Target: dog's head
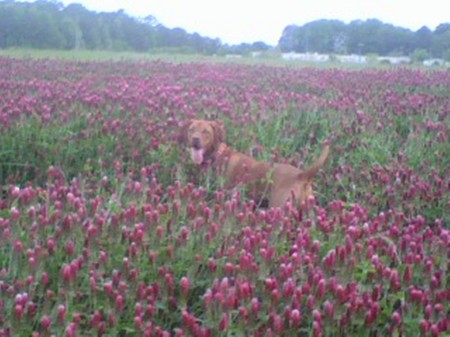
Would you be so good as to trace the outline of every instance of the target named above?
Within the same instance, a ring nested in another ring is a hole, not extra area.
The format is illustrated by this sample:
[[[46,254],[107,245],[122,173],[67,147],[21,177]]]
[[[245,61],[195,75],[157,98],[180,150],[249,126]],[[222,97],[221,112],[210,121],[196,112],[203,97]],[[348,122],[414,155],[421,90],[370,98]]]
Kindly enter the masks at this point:
[[[222,121],[190,120],[184,125],[182,132],[183,133],[185,142],[189,148],[192,160],[197,164],[201,164],[218,149],[219,145],[225,140],[225,127]]]

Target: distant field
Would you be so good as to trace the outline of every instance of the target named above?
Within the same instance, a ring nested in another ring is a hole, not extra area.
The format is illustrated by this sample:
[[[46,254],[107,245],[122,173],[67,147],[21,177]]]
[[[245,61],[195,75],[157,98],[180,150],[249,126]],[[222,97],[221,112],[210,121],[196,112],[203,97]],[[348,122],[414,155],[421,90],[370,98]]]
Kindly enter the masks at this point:
[[[354,68],[330,67],[273,67],[288,63],[220,59],[228,62],[208,62],[214,58],[99,52],[60,52],[11,50],[0,53],[0,336],[410,336],[448,336],[450,332],[449,310],[450,176],[450,72],[443,70],[426,71],[411,67]],[[191,118],[221,119],[227,127],[227,144],[248,154],[255,148],[259,160],[287,162],[299,167],[307,166],[328,140],[332,145],[331,157],[315,181],[316,198],[303,208],[259,209],[245,194],[226,190],[213,170],[197,168],[180,142],[180,127]]]
[[[69,51],[61,50],[49,50],[27,49],[0,49],[0,56],[6,56],[24,58],[32,57],[33,58],[49,58],[73,60],[91,61],[94,60],[151,60],[164,58],[164,59],[176,61],[184,61],[208,59],[207,57],[192,55],[153,53],[124,52],[102,51],[98,51],[82,50],[78,51],[68,50]]]
[[[256,64],[264,64],[276,66],[310,67],[329,68],[333,68],[337,67],[350,69],[373,68],[389,68],[393,66],[387,64],[373,63],[359,64],[332,62],[326,62],[322,63],[316,62],[310,62],[295,60],[283,60],[280,54],[275,52],[274,53],[264,54],[260,57],[253,57],[249,56],[239,57],[228,57],[224,55],[210,56],[192,54],[162,53],[158,52],[150,53],[101,51],[96,51],[82,50],[78,51],[23,49],[0,49],[0,56],[24,58],[45,58],[90,61],[101,60],[105,61],[110,60],[136,60],[146,61],[157,60],[164,60],[174,62],[202,62],[225,63]],[[419,67],[417,64],[410,67]],[[432,67],[434,69],[439,67]]]

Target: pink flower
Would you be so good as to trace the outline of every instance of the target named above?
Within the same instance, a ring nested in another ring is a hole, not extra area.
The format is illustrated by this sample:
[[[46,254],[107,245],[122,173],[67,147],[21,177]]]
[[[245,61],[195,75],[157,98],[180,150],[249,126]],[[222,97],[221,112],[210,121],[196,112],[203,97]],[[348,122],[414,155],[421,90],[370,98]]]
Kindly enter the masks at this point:
[[[317,284],[316,295],[316,297],[320,299],[324,296],[326,289],[326,282],[324,278],[321,278]]]
[[[66,337],[76,337],[76,331],[77,327],[75,323],[72,322],[66,327],[65,332]]]
[[[226,264],[225,262],[224,269],[225,273],[228,275],[232,274],[235,268],[235,267],[231,262],[227,262]]]
[[[299,310],[297,309],[293,309],[290,313],[290,319],[293,326],[299,326],[301,322],[301,315]]]
[[[397,311],[395,311],[391,316],[391,320],[394,325],[399,325],[401,323],[402,319],[402,318],[399,312]]]
[[[118,311],[122,311],[124,309],[125,305],[125,300],[123,296],[119,294],[118,294],[115,299],[115,307]]]
[[[70,264],[64,264],[62,268],[62,276],[64,281],[67,282],[72,282],[74,278],[73,268],[72,268]]]
[[[60,304],[57,309],[57,316],[59,323],[63,323],[65,322],[66,314],[66,309],[65,305],[61,304]]]
[[[430,328],[430,324],[431,325],[427,320],[423,319],[422,319],[419,325],[420,329],[424,334],[428,332]]]
[[[260,311],[261,305],[258,299],[256,298],[252,298],[251,302],[251,306],[252,312],[253,312],[256,317]]]
[[[190,282],[189,278],[185,277],[182,277],[180,281],[180,284],[181,290],[184,296],[187,296],[189,291],[190,286]]]
[[[229,326],[229,314],[227,313],[223,313],[221,317],[221,319],[219,325],[219,330],[222,331],[227,331]]]
[[[324,303],[324,308],[325,314],[326,314],[328,318],[332,319],[334,315],[334,307],[332,303],[328,300],[327,299]]]

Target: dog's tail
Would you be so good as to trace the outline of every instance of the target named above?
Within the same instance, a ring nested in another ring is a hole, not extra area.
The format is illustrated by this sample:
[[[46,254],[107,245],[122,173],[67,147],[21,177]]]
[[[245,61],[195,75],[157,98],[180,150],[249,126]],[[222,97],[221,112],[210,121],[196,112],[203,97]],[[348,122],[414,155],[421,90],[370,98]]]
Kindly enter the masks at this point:
[[[311,181],[320,169],[325,163],[329,155],[330,150],[330,146],[326,145],[322,151],[322,152],[318,159],[309,167],[300,173],[300,178],[303,179]]]

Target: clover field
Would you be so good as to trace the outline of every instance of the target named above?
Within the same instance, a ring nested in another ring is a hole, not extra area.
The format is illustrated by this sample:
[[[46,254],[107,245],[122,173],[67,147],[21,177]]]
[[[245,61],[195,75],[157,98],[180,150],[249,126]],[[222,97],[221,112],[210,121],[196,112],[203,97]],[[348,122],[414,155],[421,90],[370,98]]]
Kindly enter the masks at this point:
[[[402,67],[377,69],[301,68],[282,66],[153,61],[85,61],[0,57],[0,336],[411,336],[450,336],[450,71]],[[263,209],[237,191],[227,191],[212,170],[196,168],[180,138],[180,127],[190,118],[220,119],[226,124],[228,145],[267,161],[287,162],[300,167],[307,166],[328,141],[332,147],[330,159],[315,179],[315,194],[301,210],[288,205],[282,209]]]

